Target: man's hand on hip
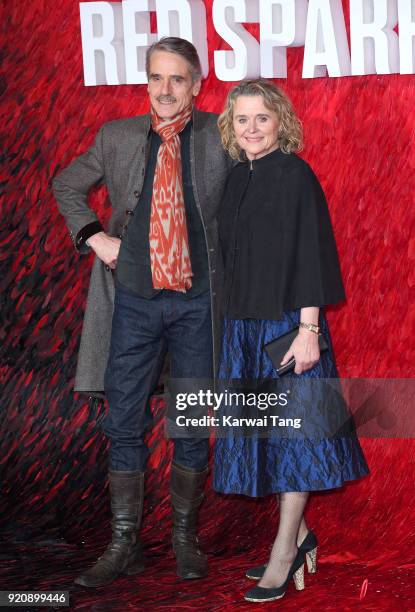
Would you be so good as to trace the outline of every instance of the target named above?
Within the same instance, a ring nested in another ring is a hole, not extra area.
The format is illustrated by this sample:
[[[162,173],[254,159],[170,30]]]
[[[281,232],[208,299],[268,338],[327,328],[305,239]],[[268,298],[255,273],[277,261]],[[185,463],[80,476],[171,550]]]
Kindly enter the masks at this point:
[[[95,234],[88,239],[88,244],[94,251],[97,256],[108,266],[112,269],[116,269],[118,254],[120,249],[121,241],[119,238],[113,237],[108,235],[104,232],[100,232]]]

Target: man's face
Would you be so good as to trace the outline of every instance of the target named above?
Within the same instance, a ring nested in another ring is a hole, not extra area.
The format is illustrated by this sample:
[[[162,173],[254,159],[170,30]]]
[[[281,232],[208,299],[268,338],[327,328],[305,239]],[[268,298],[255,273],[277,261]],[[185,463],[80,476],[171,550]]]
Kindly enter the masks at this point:
[[[153,52],[150,58],[148,85],[148,91],[151,104],[157,115],[163,119],[169,119],[174,117],[190,104],[194,96],[199,93],[201,85],[200,79],[193,83],[191,75],[191,69],[189,63],[181,56],[177,54],[159,50]]]

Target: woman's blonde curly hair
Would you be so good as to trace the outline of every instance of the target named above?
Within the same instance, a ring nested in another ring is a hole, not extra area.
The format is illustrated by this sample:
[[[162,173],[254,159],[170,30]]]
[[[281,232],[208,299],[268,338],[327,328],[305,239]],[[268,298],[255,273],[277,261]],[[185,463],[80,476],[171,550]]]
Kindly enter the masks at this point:
[[[218,118],[218,125],[220,132],[223,146],[232,158],[241,161],[246,161],[246,155],[236,142],[233,126],[233,111],[235,100],[240,96],[262,96],[265,106],[270,110],[276,113],[279,121],[278,145],[284,153],[299,152],[303,147],[303,136],[301,122],[297,117],[290,101],[284,92],[270,81],[261,78],[252,80],[245,80],[231,90],[228,95],[224,111]]]

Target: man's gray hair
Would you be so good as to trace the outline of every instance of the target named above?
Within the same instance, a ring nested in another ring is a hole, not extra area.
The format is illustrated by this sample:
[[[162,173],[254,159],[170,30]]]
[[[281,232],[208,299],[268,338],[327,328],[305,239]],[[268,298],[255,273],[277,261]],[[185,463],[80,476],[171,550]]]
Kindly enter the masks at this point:
[[[147,77],[149,77],[150,56],[156,51],[163,51],[179,55],[185,59],[189,64],[193,83],[200,79],[202,76],[202,71],[199,57],[195,46],[190,42],[184,39],[177,37],[162,37],[159,41],[152,44],[148,49],[146,55],[146,69]]]

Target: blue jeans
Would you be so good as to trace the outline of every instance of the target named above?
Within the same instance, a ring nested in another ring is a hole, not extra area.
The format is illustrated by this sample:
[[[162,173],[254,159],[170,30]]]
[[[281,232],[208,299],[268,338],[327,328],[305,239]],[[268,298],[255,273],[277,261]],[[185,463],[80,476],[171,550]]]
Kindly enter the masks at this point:
[[[152,421],[149,399],[156,387],[167,350],[170,354],[170,373],[173,378],[211,378],[213,373],[212,337],[210,293],[206,292],[188,300],[180,292],[164,290],[151,299],[143,298],[116,283],[114,308],[109,356],[105,377],[105,391],[109,405],[109,411],[103,425],[104,432],[110,438],[109,467],[113,470],[145,470],[148,454],[144,436]],[[208,464],[209,439],[175,438],[173,460],[183,467],[200,470]]]

